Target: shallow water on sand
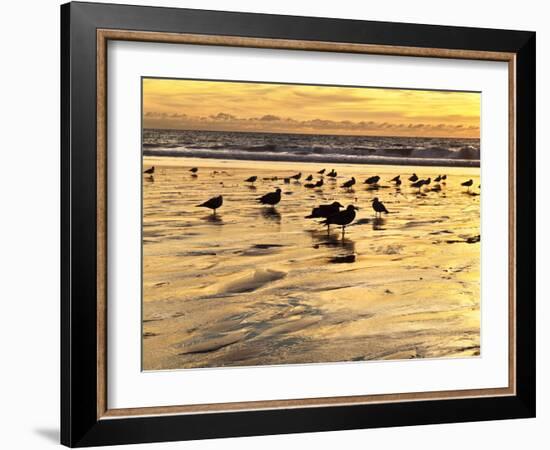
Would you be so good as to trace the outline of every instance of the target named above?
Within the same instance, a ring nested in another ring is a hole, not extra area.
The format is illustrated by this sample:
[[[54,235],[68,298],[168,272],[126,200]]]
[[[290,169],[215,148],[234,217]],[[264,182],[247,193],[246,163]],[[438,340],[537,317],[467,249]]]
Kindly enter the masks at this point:
[[[144,175],[143,188],[143,362],[144,370],[418,358],[463,357],[480,355],[480,197],[478,168],[453,168],[355,165],[332,165],[339,175],[335,182],[326,179],[322,189],[306,189],[304,178],[322,168],[319,164],[165,158],[144,158],[144,169],[155,164],[154,182]],[[355,223],[347,228],[344,238],[336,227],[329,232],[314,220],[304,218],[315,205],[336,201],[359,206]],[[405,181],[413,171],[421,178],[446,173],[448,178],[439,191],[428,185],[420,194]],[[278,187],[283,191],[281,203],[274,209],[257,204],[256,198]],[[195,205],[222,193],[225,202],[216,215]],[[370,203],[375,196],[383,201],[390,213],[376,220]],[[369,189],[362,181],[375,173],[382,176],[378,190]],[[358,180],[352,191],[339,186],[353,175]],[[403,185],[398,190],[387,180],[402,173]],[[302,181],[285,183],[283,178],[302,171]],[[470,194],[459,183],[471,178],[474,182]],[[253,187],[242,181],[252,175],[259,176]],[[190,176],[189,167],[199,167],[198,176]]]

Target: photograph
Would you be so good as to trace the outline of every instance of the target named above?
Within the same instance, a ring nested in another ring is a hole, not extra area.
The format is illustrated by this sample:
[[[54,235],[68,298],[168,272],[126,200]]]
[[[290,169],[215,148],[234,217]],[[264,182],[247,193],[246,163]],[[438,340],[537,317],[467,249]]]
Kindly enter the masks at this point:
[[[142,77],[142,370],[158,370],[444,358],[480,357],[480,198],[480,122],[481,92],[406,89],[397,87],[313,85],[223,80],[178,79]]]

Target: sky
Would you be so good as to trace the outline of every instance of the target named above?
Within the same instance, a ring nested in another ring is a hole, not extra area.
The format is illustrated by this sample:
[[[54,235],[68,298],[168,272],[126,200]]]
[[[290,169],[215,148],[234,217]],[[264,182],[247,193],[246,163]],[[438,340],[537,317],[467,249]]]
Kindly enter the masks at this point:
[[[459,92],[324,86],[215,81],[164,79],[145,79],[143,81],[143,127],[147,128],[316,134],[470,138],[480,138],[480,94]]]

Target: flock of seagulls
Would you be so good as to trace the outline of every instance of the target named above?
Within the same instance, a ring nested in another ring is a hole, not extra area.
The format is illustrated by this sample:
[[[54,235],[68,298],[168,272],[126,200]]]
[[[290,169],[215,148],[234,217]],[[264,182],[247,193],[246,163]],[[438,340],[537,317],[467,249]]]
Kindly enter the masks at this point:
[[[322,219],[319,223],[327,227],[327,232],[330,232],[330,225],[342,227],[342,238],[344,235],[346,226],[350,225],[356,217],[357,206],[350,204],[346,207],[337,201],[328,204],[324,204],[314,207],[309,215],[305,216],[306,219]],[[333,168],[328,174],[324,168],[316,173],[321,177],[314,182],[312,173],[304,179],[309,182],[303,185],[306,189],[321,188],[324,183],[324,175],[334,180],[337,176],[337,172]],[[274,208],[281,200],[282,189],[277,188],[273,191],[267,193],[255,199],[258,203]],[[217,210],[223,206],[223,196],[219,195],[195,206],[211,209],[215,215]],[[431,185],[432,178],[421,179],[414,172],[408,179],[411,188],[417,188],[419,194],[423,186]],[[372,208],[377,219],[383,214],[390,214],[380,198],[376,197],[372,201]],[[440,182],[444,184],[448,176],[444,174],[433,178],[434,186],[432,190],[441,190]],[[381,176],[375,175],[366,179],[363,183],[377,189]],[[351,190],[356,183],[355,176],[341,184],[341,188]],[[286,185],[290,180],[299,181],[302,176],[302,171],[283,179]],[[400,174],[387,181],[393,183],[398,191],[402,183]],[[254,175],[242,180],[253,185],[259,178]],[[460,184],[467,188],[467,192],[469,192],[474,180],[470,179]],[[155,165],[143,172],[151,178],[155,172]],[[199,169],[193,166],[190,170],[192,176],[196,177]],[[265,180],[278,180],[278,177],[272,177]]]

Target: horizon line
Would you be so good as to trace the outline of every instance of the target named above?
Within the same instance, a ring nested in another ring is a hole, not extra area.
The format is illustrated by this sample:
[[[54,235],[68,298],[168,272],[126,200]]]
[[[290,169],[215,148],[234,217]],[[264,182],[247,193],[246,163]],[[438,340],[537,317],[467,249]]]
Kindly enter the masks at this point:
[[[481,136],[477,138],[473,137],[462,137],[440,136],[397,135],[386,135],[352,134],[317,133],[278,132],[276,131],[249,131],[229,130],[197,129],[175,128],[165,128],[167,127],[155,128],[142,126],[142,130],[159,130],[182,131],[214,132],[225,133],[229,132],[233,133],[252,134],[269,134],[284,135],[323,136],[354,137],[366,137],[389,138],[387,137],[396,138],[410,138],[433,139],[453,139],[460,140],[458,139],[476,140],[481,141]]]

